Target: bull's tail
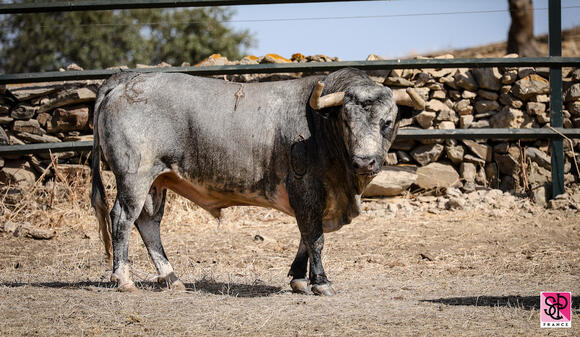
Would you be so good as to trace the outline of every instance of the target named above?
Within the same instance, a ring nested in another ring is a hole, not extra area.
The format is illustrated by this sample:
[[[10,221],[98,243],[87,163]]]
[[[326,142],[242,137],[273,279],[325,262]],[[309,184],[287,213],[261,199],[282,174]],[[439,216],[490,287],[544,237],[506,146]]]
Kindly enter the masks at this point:
[[[98,222],[100,236],[104,244],[106,255],[109,260],[112,256],[112,233],[111,220],[107,203],[105,191],[100,170],[100,147],[98,139],[97,126],[95,123],[94,128],[94,141],[92,155],[92,162],[91,166],[92,170],[92,183],[91,204],[95,211]]]
[[[99,117],[101,105],[109,92],[114,88],[125,80],[131,75],[122,72],[121,74],[113,75],[110,79],[103,83],[99,90],[95,104],[94,112],[93,131],[93,143],[91,169],[92,169],[92,183],[91,204],[95,211],[98,222],[100,236],[104,244],[106,255],[109,260],[112,256],[112,231],[111,220],[101,173],[100,166],[101,153],[99,131]]]

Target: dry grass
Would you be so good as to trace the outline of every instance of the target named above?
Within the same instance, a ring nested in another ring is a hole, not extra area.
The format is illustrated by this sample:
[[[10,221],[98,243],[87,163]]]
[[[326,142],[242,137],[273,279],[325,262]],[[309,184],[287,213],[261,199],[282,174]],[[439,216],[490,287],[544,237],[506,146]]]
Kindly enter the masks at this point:
[[[3,199],[1,211],[2,221],[27,222],[39,227],[56,229],[58,233],[54,240],[41,242],[0,232],[0,335],[70,335],[93,336],[144,335],[306,336],[493,335],[579,335],[577,320],[580,286],[580,216],[579,212],[499,207],[489,211],[484,207],[434,214],[413,209],[390,213],[388,205],[401,199],[365,201],[363,214],[339,232],[327,235],[324,257],[325,268],[340,293],[334,298],[291,295],[286,275],[298,244],[298,232],[293,219],[273,210],[236,207],[226,210],[220,226],[211,216],[188,201],[171,193],[162,227],[162,236],[169,258],[189,291],[172,293],[150,282],[156,273],[136,232],[132,234],[130,250],[133,276],[141,290],[138,294],[117,293],[107,281],[110,273],[89,200],[89,178],[84,170],[74,174],[56,164],[56,182],[47,186],[37,185],[16,203]],[[539,328],[538,293],[546,290],[571,291],[575,297],[573,329],[548,331]],[[110,202],[114,196],[114,179],[106,174],[105,183]]]

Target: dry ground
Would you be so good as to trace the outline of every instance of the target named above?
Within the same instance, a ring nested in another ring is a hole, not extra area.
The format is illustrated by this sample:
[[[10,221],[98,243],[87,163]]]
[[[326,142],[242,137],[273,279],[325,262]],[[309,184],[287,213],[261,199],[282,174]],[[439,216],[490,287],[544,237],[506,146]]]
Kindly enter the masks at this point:
[[[340,231],[327,235],[324,253],[325,269],[340,294],[331,298],[291,294],[286,275],[298,244],[298,232],[293,219],[276,211],[257,208],[233,208],[226,211],[221,226],[206,213],[180,198],[172,196],[162,226],[162,235],[168,255],[187,288],[186,292],[168,291],[148,281],[154,276],[154,269],[136,232],[132,235],[130,251],[134,279],[138,281],[139,294],[117,293],[108,282],[111,267],[104,259],[104,252],[89,205],[86,179],[38,189],[14,206],[5,198],[0,221],[29,222],[43,228],[54,228],[58,235],[51,240],[40,241],[0,231],[0,335],[11,336],[215,336],[349,336],[462,335],[478,336],[515,335],[529,336],[560,335],[580,335],[580,211],[555,211],[532,207],[520,207],[517,201],[502,206],[501,197],[495,206],[471,207],[462,210],[433,212],[421,210],[420,203],[399,199],[366,201],[364,214]],[[572,291],[574,304],[572,329],[540,329],[539,324],[539,292],[549,290]]]

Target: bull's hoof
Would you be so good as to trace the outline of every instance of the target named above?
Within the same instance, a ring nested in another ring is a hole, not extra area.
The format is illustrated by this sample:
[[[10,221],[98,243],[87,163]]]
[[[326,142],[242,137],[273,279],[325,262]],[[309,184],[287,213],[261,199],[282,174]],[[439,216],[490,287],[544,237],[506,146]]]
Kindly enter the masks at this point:
[[[113,273],[110,278],[111,282],[116,283],[117,285],[117,291],[122,292],[137,292],[138,290],[134,283],[130,280],[126,281],[122,281],[115,273]]]
[[[138,289],[133,282],[128,282],[130,283],[119,284],[117,290],[117,291],[121,292],[125,292],[132,293],[138,292]]]
[[[111,282],[119,284],[121,280],[120,279],[117,275],[113,273],[114,274],[111,274],[110,280]]]
[[[178,280],[169,285],[169,289],[172,291],[186,291],[186,288],[182,281]]]
[[[184,291],[186,290],[185,286],[178,278],[175,274],[175,273],[172,272],[167,275],[163,276],[156,276],[155,281],[161,285],[166,285],[170,290]]]
[[[312,285],[312,291],[315,295],[324,296],[333,296],[337,294],[337,293],[334,289],[329,283],[324,283],[326,284],[316,284]]]
[[[303,294],[310,295],[312,294],[312,292],[309,288],[307,279],[292,279],[290,283],[293,293]]]

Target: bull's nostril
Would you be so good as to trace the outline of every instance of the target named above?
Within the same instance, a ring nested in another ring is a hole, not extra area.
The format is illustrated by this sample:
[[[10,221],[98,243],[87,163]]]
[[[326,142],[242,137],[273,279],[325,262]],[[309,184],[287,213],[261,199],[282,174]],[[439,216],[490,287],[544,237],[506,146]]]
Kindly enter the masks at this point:
[[[376,159],[372,157],[362,157],[354,156],[353,159],[352,165],[357,174],[368,174],[374,170],[374,167],[376,163]]]

